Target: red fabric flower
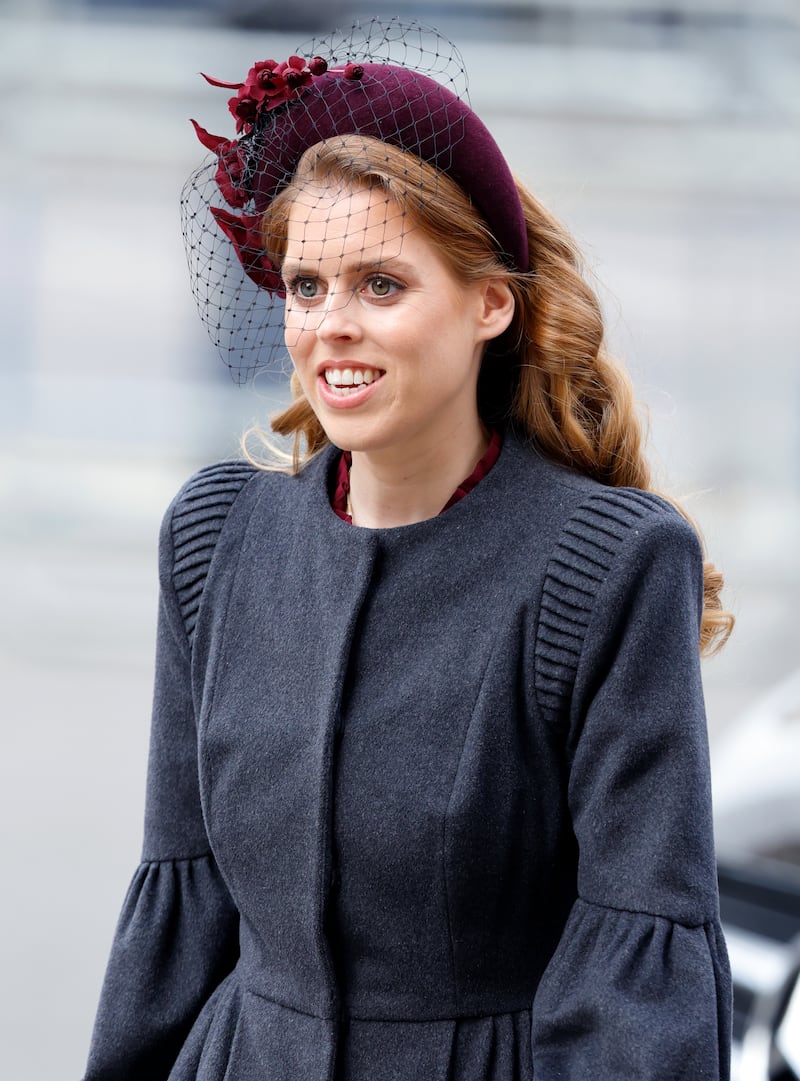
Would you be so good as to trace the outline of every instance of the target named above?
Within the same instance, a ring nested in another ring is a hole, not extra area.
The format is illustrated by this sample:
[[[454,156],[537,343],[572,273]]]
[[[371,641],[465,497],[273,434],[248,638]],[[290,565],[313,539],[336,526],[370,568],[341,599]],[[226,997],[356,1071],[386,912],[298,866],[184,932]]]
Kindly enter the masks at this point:
[[[302,57],[292,55],[288,60],[278,65],[274,71],[273,76],[276,85],[274,90],[269,93],[266,103],[266,108],[270,110],[297,95],[302,88],[312,82],[314,75]]]
[[[219,160],[215,176],[216,181],[224,198],[229,205],[240,208],[247,204],[249,197],[243,186],[244,164],[238,142],[232,142],[219,156]]]
[[[361,65],[350,63],[343,68],[329,69],[326,59],[316,56],[309,61],[294,54],[280,64],[272,59],[255,62],[242,82],[226,82],[203,74],[203,78],[213,86],[236,91],[227,104],[236,121],[236,133],[248,136],[261,115],[300,95],[303,89],[330,70],[351,80],[361,79],[365,71]],[[282,278],[264,251],[260,233],[260,217],[252,214],[237,215],[223,208],[211,207],[211,212],[220,228],[231,241],[246,273],[259,287],[281,296],[285,295]],[[223,197],[230,207],[241,210],[249,203],[251,196],[245,185],[245,161],[240,142],[211,134],[192,120],[199,141],[218,156],[215,180]]]
[[[242,87],[236,96],[229,99],[229,109],[236,120],[236,130],[238,135],[244,130],[249,132],[258,115],[260,107],[259,101],[250,95],[247,87]]]
[[[264,109],[272,108],[286,100],[287,94],[287,84],[286,79],[281,69],[285,68],[285,64],[279,64],[273,60],[256,62],[248,73],[244,86],[244,90],[251,99],[257,102],[259,113]]]
[[[281,95],[285,88],[285,79],[277,70],[279,66],[274,60],[256,63],[248,74],[248,79],[245,85],[249,88],[251,95],[261,103],[266,99]]]
[[[199,140],[205,147],[218,155],[218,163],[215,179],[226,202],[233,207],[241,208],[248,202],[249,196],[243,186],[244,163],[239,142],[211,134],[192,120],[195,131]]]
[[[250,132],[262,111],[269,111],[298,95],[302,89],[328,70],[328,63],[321,57],[315,57],[307,64],[304,58],[292,54],[287,61],[279,63],[272,59],[254,63],[243,82],[225,82],[201,73],[211,85],[237,91],[236,95],[228,100],[229,109],[236,121],[237,134]],[[358,74],[347,74],[348,69],[357,69],[357,65],[347,65],[344,73],[347,78],[360,78],[363,70],[358,67]]]
[[[221,229],[229,238],[247,275],[258,287],[279,295],[284,295],[284,288],[281,276],[264,251],[260,230],[261,217],[257,215],[235,215],[224,209],[212,207],[211,212]]]

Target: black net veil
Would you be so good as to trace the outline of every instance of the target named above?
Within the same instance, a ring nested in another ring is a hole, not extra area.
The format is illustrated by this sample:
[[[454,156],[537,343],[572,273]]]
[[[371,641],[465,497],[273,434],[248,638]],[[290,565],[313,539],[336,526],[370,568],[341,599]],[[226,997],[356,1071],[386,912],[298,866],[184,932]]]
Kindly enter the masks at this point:
[[[188,179],[181,194],[181,225],[189,265],[192,291],[203,323],[236,382],[246,383],[256,375],[283,379],[291,369],[292,336],[321,318],[322,302],[304,251],[300,256],[304,275],[287,291],[279,272],[282,254],[266,251],[260,226],[274,199],[295,175],[299,160],[316,165],[314,177],[292,184],[291,200],[301,225],[290,252],[293,263],[306,234],[318,236],[320,219],[327,221],[324,278],[329,277],[331,257],[339,241],[342,256],[371,265],[398,254],[408,228],[398,204],[385,197],[366,207],[364,185],[344,191],[341,177],[348,174],[347,155],[355,172],[374,138],[408,152],[406,185],[435,199],[429,166],[440,173],[451,173],[457,144],[464,138],[465,116],[470,113],[466,72],[458,49],[435,30],[418,22],[391,18],[358,23],[349,30],[309,40],[277,68],[253,66],[244,83],[226,85],[237,92],[230,105],[237,118],[238,135],[213,136],[198,127],[198,137],[212,151]],[[336,175],[325,173],[324,149],[335,144]],[[378,299],[389,286],[381,279],[371,279],[366,286]],[[428,188],[413,173],[427,168]],[[350,302],[343,290],[335,304]]]

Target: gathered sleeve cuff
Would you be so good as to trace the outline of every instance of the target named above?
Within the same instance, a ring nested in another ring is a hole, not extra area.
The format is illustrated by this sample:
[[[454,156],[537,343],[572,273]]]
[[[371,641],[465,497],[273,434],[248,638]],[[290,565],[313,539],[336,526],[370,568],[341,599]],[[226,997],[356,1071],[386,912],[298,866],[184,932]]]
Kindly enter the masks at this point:
[[[536,1081],[569,1081],[594,1077],[609,1081],[726,1081],[729,1075],[731,988],[727,958],[720,925],[713,840],[707,736],[698,647],[703,598],[702,554],[695,532],[671,505],[647,493],[613,489],[582,507],[565,532],[551,572],[562,579],[546,614],[540,665],[551,677],[544,702],[551,723],[560,725],[568,773],[568,805],[578,853],[576,901],[559,944],[545,972],[534,1003],[533,1050]]]
[[[659,916],[611,909],[579,900],[575,904],[558,947],[537,993],[533,1021],[534,1073],[538,1081],[583,1081],[590,1078],[618,1081],[718,1081],[729,1076],[727,1023],[729,988],[725,950],[717,920],[690,927]]]
[[[212,856],[208,854],[191,858],[143,862],[134,874],[119,918],[95,1024],[85,1081],[133,1081],[166,1079],[202,1004],[235,964],[238,953],[238,916]]]

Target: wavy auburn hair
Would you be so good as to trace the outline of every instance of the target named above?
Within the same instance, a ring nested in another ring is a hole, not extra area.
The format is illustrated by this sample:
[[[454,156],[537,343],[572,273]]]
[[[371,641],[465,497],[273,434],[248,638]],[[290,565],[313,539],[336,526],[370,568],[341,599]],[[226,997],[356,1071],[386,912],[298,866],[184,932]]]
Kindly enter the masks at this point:
[[[493,278],[506,281],[515,299],[515,314],[509,329],[487,346],[478,383],[478,412],[489,426],[510,425],[549,458],[607,485],[654,491],[631,381],[625,370],[605,352],[602,311],[597,297],[584,278],[580,253],[568,232],[518,180],[517,184],[526,220],[531,268],[526,274],[510,270],[503,262],[488,226],[455,181],[393,145],[365,137],[342,135],[327,140],[305,151],[290,184],[278,194],[264,215],[262,230],[265,248],[277,266],[285,253],[288,220],[293,202],[309,183],[382,188],[429,238],[457,280],[469,284]],[[293,402],[270,420],[273,432],[294,438],[294,452],[282,466],[296,471],[329,444],[326,435],[294,375],[291,381]],[[733,628],[734,616],[721,607],[722,574],[708,559],[704,559],[704,606],[700,634],[700,654],[712,655],[725,644]],[[245,454],[254,465],[275,469],[275,452],[265,432],[253,427],[245,436]],[[266,463],[248,450],[247,441],[253,435],[273,460]],[[697,529],[681,505],[670,499],[680,512]]]

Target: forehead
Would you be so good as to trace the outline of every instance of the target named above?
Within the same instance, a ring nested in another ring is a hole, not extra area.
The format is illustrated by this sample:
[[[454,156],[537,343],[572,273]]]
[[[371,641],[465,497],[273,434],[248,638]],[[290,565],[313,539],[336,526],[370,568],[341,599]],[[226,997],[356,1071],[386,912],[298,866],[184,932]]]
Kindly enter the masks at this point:
[[[393,258],[400,254],[406,236],[414,228],[410,219],[400,204],[379,187],[350,188],[340,184],[332,185],[308,184],[301,188],[294,199],[288,216],[285,261],[298,263],[355,261],[368,262]]]

